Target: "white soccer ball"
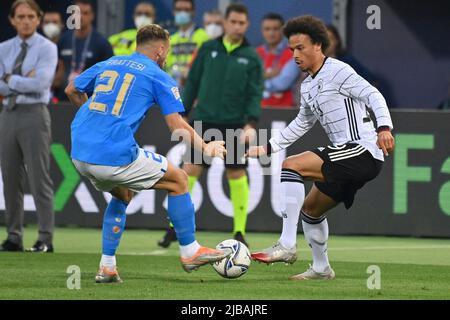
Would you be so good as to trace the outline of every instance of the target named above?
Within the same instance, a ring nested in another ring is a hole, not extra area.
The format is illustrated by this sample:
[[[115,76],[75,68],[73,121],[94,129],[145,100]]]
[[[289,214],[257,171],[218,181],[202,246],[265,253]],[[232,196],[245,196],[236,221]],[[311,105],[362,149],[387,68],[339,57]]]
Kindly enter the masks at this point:
[[[250,253],[247,247],[243,243],[233,239],[224,240],[215,247],[221,250],[225,249],[229,249],[233,252],[226,258],[221,260],[214,263],[213,266],[217,273],[219,273],[222,277],[227,278],[237,278],[241,276],[246,273],[250,265],[251,261]]]

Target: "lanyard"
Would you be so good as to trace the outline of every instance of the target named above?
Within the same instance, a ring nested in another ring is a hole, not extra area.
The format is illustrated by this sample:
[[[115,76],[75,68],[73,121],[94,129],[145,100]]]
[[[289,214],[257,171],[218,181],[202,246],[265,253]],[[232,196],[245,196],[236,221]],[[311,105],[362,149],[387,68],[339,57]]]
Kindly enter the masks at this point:
[[[195,25],[192,25],[191,28],[190,28],[184,32],[181,32],[180,30],[180,37],[183,38],[188,38],[188,42],[192,42],[192,38],[195,31]]]
[[[275,54],[274,60],[272,61],[272,65],[268,68],[271,68],[279,66],[281,59],[283,55],[284,50],[286,47],[286,45],[283,40],[282,44],[280,43],[275,50],[274,56]],[[270,52],[267,46],[264,46],[263,57],[265,59],[267,54],[270,54]]]
[[[81,58],[78,70],[81,72],[82,71],[83,71],[86,64],[87,54],[88,48],[90,43],[92,32],[92,30],[88,35],[85,41],[82,53],[81,54]],[[76,41],[75,32],[73,32],[72,37],[72,51],[73,51],[72,55],[71,68],[71,72],[75,71],[76,69]]]
[[[193,41],[193,37],[196,30],[195,29],[195,25],[192,25],[191,28],[182,33],[180,31],[180,40],[188,38],[189,39],[185,42],[181,42],[176,45],[178,45],[182,46],[189,43],[190,44],[194,43]],[[180,54],[174,55],[175,59],[175,64],[186,65],[188,64],[192,56],[192,52],[191,54]]]

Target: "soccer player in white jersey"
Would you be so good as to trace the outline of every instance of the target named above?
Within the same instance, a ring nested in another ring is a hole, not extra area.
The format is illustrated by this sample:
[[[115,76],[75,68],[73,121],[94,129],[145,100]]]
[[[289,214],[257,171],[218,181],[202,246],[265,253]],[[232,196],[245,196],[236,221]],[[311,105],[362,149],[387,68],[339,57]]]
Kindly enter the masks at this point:
[[[283,225],[281,237],[276,244],[269,248],[252,254],[252,259],[267,263],[280,262],[293,263],[297,260],[296,247],[297,225],[300,214],[305,238],[312,250],[313,264],[306,272],[292,276],[291,280],[326,279],[333,279],[335,274],[329,263],[327,252],[328,228],[326,213],[342,201],[347,209],[351,207],[355,194],[363,185],[377,176],[381,169],[385,156],[392,152],[394,147],[394,139],[391,133],[393,126],[385,100],[379,91],[360,76],[347,64],[336,59],[325,57],[324,52],[329,44],[326,28],[322,21],[312,16],[302,16],[289,20],[284,29],[284,33],[294,54],[293,56],[298,66],[310,75],[302,82],[300,111],[294,120],[265,146],[254,146],[248,149],[247,157],[256,157],[276,152],[289,146],[312,128],[316,121],[320,122],[331,142],[330,146],[322,147],[291,156],[283,161],[281,175],[281,194]],[[312,180],[314,183],[306,198],[303,180]],[[376,119],[376,129],[367,110],[372,109]]]

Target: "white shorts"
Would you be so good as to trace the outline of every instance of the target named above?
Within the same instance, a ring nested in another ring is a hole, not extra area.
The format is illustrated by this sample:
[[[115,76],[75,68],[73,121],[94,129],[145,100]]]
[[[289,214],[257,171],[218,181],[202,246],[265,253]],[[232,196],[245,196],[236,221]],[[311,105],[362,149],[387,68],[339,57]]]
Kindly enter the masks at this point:
[[[162,178],[167,170],[168,164],[167,159],[163,156],[143,149],[139,149],[139,154],[136,160],[130,164],[125,166],[107,166],[91,164],[73,159],[72,160],[79,173],[88,178],[97,190],[108,192],[117,186],[125,187],[134,192],[149,189]]]

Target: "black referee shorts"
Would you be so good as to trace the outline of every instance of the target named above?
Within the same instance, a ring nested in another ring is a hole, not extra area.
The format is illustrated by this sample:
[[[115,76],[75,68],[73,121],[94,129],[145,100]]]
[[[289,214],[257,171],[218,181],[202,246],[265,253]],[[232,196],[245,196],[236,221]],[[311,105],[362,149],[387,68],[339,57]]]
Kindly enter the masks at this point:
[[[240,144],[239,139],[239,132],[235,131],[243,128],[243,124],[229,124],[225,125],[221,124],[215,124],[202,122],[202,128],[201,132],[197,130],[196,125],[191,123],[191,126],[195,128],[197,133],[207,142],[221,140],[225,141],[225,147],[227,150],[227,154],[225,158],[225,168],[244,169],[248,166],[247,160],[244,156],[246,150],[244,145]],[[193,148],[188,148],[183,158],[183,163],[197,164],[208,168],[211,164],[212,158],[206,156],[199,151]]]
[[[370,152],[361,145],[353,143],[349,143],[341,146],[330,146],[317,148],[311,151],[318,155],[324,162],[322,166],[322,173],[326,182],[315,182],[316,187],[323,193],[327,195],[337,202],[343,202],[347,210],[352,206],[356,192],[361,188],[369,181],[373,179],[380,173],[383,162],[374,158]]]

